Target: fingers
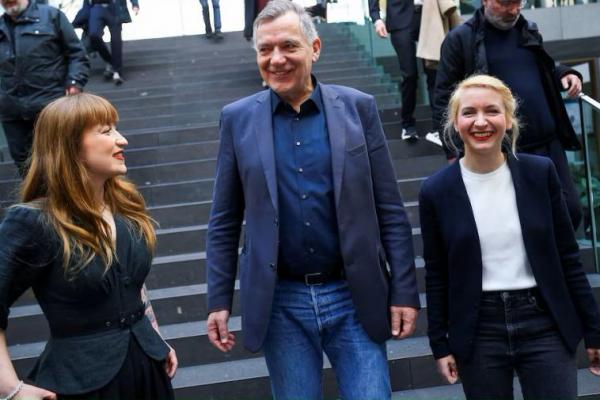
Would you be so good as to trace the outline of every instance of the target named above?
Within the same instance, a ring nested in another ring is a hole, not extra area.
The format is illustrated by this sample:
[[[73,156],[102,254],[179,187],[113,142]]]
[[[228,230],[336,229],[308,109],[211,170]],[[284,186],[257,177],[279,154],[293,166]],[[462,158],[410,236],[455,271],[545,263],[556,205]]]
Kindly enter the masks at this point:
[[[407,337],[413,334],[416,328],[416,324],[417,310],[411,307],[405,307],[391,306],[391,321],[392,335],[397,339],[402,339]]]
[[[208,318],[207,325],[208,336],[209,340],[215,347],[221,351],[226,352],[231,350],[235,344],[235,337],[228,329],[227,323],[229,316],[229,311],[225,310],[210,313]]]
[[[451,355],[444,357],[437,360],[438,371],[442,376],[447,383],[454,384],[458,379],[458,371],[454,357]]]
[[[564,89],[567,90],[567,95],[572,98],[574,98],[578,96],[582,89],[582,85],[581,80],[575,74],[571,74],[564,76],[561,80]]]
[[[14,398],[14,400],[31,400],[35,399],[56,400],[58,396],[53,392],[34,386],[26,384],[25,383],[21,389]]]
[[[175,350],[173,349],[172,348],[167,357],[166,364],[165,366],[167,375],[172,379],[175,375],[178,366],[178,362]]]
[[[374,26],[375,28],[376,33],[382,38],[384,38],[388,36],[388,34],[387,30],[383,21],[379,19],[379,20],[376,21]]]
[[[589,369],[591,373],[597,376],[600,376],[600,349],[587,349],[587,352],[590,364]]]

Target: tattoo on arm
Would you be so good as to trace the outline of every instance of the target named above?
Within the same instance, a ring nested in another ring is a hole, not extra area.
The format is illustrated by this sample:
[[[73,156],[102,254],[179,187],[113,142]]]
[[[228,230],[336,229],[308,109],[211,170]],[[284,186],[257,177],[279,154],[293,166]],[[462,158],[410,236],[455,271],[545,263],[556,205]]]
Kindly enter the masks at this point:
[[[141,291],[141,299],[144,305],[144,312],[146,316],[149,320],[154,328],[158,331],[158,325],[149,297],[149,296],[146,288],[144,284]]]

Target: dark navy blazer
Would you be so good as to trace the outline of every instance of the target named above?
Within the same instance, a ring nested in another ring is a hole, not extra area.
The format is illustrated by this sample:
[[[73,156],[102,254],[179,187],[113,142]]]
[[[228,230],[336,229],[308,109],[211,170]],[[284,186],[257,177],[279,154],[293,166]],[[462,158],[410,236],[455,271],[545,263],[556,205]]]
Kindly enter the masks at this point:
[[[389,304],[420,307],[416,283],[411,228],[401,200],[392,164],[374,98],[351,88],[320,84],[330,141],[336,212],[342,257],[347,278],[360,322],[373,340],[381,342],[390,337]],[[237,268],[239,239],[244,215],[246,223],[243,247],[239,261],[244,344],[250,351],[257,351],[261,346],[267,330],[277,275],[279,229],[277,184],[274,154],[270,91],[266,90],[226,106],[222,111],[220,125],[220,143],[214,192],[207,241],[208,310],[231,309]]]
[[[428,333],[434,357],[440,358],[449,354],[469,357],[477,323],[479,301],[482,289],[482,257],[476,224],[461,174],[459,163],[455,162],[426,180],[422,187],[419,201],[421,228],[424,244],[428,313]],[[548,158],[518,153],[517,158],[509,155],[508,163],[515,189],[518,210],[526,252],[540,292],[568,348],[574,352],[583,336],[588,347],[600,348],[600,314],[580,260],[579,250],[554,165]]]

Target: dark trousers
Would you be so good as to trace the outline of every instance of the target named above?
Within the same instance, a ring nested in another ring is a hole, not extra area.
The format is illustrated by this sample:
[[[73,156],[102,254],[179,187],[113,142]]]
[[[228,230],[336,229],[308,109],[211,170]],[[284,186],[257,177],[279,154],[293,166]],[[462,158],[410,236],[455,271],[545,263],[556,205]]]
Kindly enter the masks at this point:
[[[34,120],[17,120],[15,121],[3,121],[2,123],[11,157],[18,169],[19,174],[22,178],[26,174],[28,167],[28,163],[27,162],[31,151],[33,140],[33,134]]]
[[[421,8],[416,8],[413,17],[411,26],[400,30],[395,30],[391,32],[391,42],[397,55],[402,79],[400,86],[402,106],[401,115],[403,127],[415,126],[416,121],[413,114],[416,107],[417,97],[418,72],[416,52],[416,42],[419,36],[421,15]],[[433,93],[435,82],[436,70],[427,68],[423,64],[424,69],[427,79],[427,88],[429,96],[431,102],[433,98]]]
[[[122,28],[121,24],[117,19],[113,5],[105,6],[101,4],[91,5],[88,23],[87,33],[93,49],[96,50],[103,60],[107,63],[111,65],[114,71],[121,73],[122,65],[122,39],[121,32]],[[111,39],[111,50],[110,52],[102,39],[105,27],[109,28]]]
[[[553,161],[559,177],[573,227],[576,231],[580,224],[583,216],[579,195],[576,189],[571,176],[569,167],[564,148],[558,139],[555,139],[549,143],[532,149],[525,150],[522,152],[544,156],[549,158]]]
[[[499,292],[484,292],[481,298],[478,317],[478,324],[473,344],[473,352],[468,359],[457,359],[458,372],[461,379],[467,400],[513,400],[513,376],[517,374],[525,400],[577,400],[577,375],[575,354],[569,351],[564,344],[555,324],[536,289]]]

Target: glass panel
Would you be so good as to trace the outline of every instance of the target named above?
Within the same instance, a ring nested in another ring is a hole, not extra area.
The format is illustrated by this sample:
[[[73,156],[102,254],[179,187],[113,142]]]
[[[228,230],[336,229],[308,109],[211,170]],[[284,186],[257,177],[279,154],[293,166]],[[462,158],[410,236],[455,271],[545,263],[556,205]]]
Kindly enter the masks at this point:
[[[574,173],[574,178],[580,189],[584,217],[582,230],[585,238],[579,240],[584,254],[586,248],[596,249],[593,254],[596,272],[600,272],[598,262],[600,254],[597,243],[600,219],[600,139],[600,104],[587,96],[582,96],[579,106],[579,117],[573,126],[581,132],[584,146],[584,164],[573,169]]]

